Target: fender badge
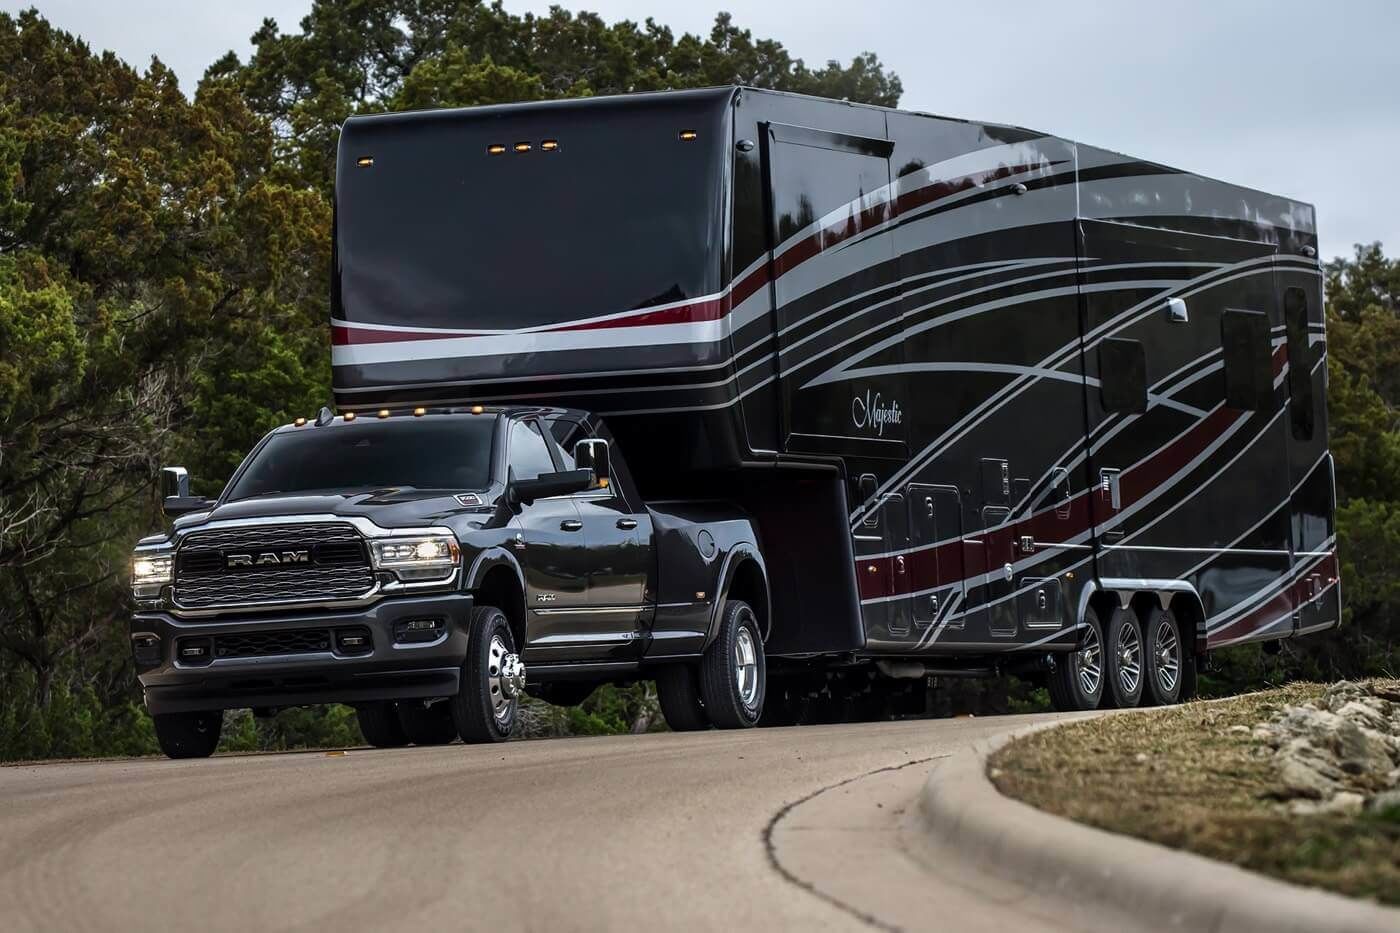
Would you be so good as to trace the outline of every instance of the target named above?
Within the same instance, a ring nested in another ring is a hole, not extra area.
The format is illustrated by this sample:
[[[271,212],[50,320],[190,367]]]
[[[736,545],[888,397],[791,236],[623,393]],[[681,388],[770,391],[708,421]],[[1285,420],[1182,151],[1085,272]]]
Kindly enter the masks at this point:
[[[474,494],[458,494],[455,497],[459,504],[465,507],[477,507],[482,505],[482,501],[478,495]]]

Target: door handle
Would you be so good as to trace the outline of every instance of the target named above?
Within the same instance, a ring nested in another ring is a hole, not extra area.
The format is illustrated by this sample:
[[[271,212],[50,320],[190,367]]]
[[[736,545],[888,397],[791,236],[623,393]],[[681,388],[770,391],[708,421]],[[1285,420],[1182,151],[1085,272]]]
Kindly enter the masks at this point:
[[[583,527],[583,523],[579,520],[565,520],[560,522],[560,529],[566,531],[580,531]]]
[[[616,528],[623,530],[632,530],[637,528],[638,523],[635,519],[627,518],[619,518],[616,523]]]

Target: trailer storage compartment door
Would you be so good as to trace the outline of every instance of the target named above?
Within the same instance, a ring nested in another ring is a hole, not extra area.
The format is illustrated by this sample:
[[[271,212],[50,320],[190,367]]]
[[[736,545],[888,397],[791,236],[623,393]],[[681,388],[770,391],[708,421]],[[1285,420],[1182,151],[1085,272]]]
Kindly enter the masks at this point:
[[[764,138],[771,253],[770,279],[779,386],[779,432],[785,452],[902,458],[906,455],[903,386],[898,370],[904,359],[897,296],[898,287],[892,238],[886,225],[892,217],[888,159],[892,146],[889,141],[769,122]],[[881,348],[858,379],[844,376],[839,365],[854,349],[869,350],[873,345]]]

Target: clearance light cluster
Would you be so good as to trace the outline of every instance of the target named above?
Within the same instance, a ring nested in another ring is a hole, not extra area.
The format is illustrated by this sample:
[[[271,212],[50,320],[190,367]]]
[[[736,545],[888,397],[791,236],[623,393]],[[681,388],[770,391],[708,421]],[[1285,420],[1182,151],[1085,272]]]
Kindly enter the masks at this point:
[[[518,153],[528,153],[534,148],[534,144],[528,141],[518,141],[508,147],[503,144],[497,143],[488,145],[487,150],[488,155],[502,155],[509,150]],[[554,152],[560,150],[560,145],[557,139],[545,139],[539,143],[539,150],[546,152]]]

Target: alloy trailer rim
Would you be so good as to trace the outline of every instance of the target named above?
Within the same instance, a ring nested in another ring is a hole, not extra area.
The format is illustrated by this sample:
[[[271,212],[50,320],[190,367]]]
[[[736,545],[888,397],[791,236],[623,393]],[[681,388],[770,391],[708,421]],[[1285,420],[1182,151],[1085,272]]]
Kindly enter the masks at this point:
[[[1179,679],[1181,659],[1180,642],[1174,626],[1164,618],[1159,624],[1155,639],[1155,672],[1158,684],[1163,693],[1170,694],[1175,689]]]
[[[1121,627],[1118,639],[1117,662],[1117,670],[1119,685],[1125,694],[1131,695],[1137,691],[1141,680],[1142,652],[1141,638],[1137,628],[1131,625],[1125,625]]]
[[[510,651],[500,634],[493,634],[488,648],[487,671],[488,690],[495,719],[499,723],[503,723],[509,719],[525,683],[525,668],[518,655]]]
[[[755,706],[758,692],[759,676],[756,643],[749,627],[744,626],[739,629],[735,642],[735,676],[737,692],[744,706],[751,709]]]
[[[1084,638],[1084,643],[1075,655],[1078,680],[1081,689],[1085,696],[1094,697],[1100,689],[1102,674],[1102,644],[1097,630],[1088,625]]]

